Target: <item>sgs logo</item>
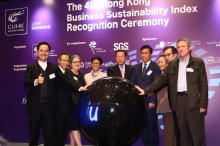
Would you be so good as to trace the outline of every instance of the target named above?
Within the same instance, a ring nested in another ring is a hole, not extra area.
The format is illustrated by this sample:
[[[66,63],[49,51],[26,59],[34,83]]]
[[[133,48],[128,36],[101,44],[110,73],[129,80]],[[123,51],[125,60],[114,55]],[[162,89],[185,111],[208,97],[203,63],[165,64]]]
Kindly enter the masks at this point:
[[[114,49],[115,51],[120,50],[128,50],[129,48],[129,43],[127,42],[123,42],[125,43],[119,42],[121,43],[114,43]]]

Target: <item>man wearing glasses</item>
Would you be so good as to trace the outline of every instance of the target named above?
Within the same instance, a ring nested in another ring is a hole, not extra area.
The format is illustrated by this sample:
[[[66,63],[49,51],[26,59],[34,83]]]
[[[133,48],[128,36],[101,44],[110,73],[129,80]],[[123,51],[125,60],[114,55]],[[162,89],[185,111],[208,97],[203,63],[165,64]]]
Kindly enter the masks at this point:
[[[168,104],[161,104],[158,108],[160,107],[160,109],[164,109],[164,113],[162,110],[160,111],[163,112],[163,116],[164,132],[164,145],[173,146],[179,146],[180,144],[180,135],[179,128],[175,114],[175,112],[174,111],[168,112],[165,111],[165,109],[170,109],[170,105]],[[166,46],[163,50],[165,58],[167,63],[171,62],[173,60],[177,59],[178,55],[177,50],[174,46]],[[163,103],[167,102],[168,103],[169,103],[168,98],[163,98]]]
[[[176,59],[177,59],[178,55],[177,50],[175,47],[171,46],[166,46],[163,50],[165,58],[166,58],[166,62],[168,63],[173,60]]]

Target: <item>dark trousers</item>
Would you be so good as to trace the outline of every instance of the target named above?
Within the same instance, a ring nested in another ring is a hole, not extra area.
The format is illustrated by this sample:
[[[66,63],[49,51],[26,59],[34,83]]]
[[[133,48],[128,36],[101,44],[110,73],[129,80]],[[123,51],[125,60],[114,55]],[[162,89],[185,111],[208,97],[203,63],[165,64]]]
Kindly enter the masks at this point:
[[[54,116],[53,134],[53,146],[64,146],[66,143],[67,138],[68,134],[69,117],[69,114],[64,115],[56,114]]]
[[[174,125],[175,132],[176,142],[176,146],[180,146],[180,131],[177,119],[175,111],[173,111],[173,115]]]
[[[146,114],[145,126],[144,129],[141,134],[141,139],[144,146],[158,146],[159,144],[159,137],[158,130],[157,119],[156,108],[151,108],[150,110],[149,108]],[[148,108],[148,105],[147,106]]]
[[[173,112],[171,111],[172,112],[162,113],[163,117],[164,131],[164,146],[176,146],[176,142],[175,129],[173,116]]]
[[[43,132],[44,142],[44,146],[52,146],[52,114],[51,110],[50,103],[39,103],[37,106],[37,107],[34,112],[28,112],[29,128],[30,139],[29,142],[29,146],[38,146],[38,142],[41,126],[42,124]]]
[[[178,94],[177,99],[176,114],[178,123],[180,130],[180,145],[183,146],[206,146],[206,142],[204,126],[204,113],[200,113],[199,108],[189,109],[188,108],[188,98],[191,98],[186,95],[181,96],[179,95]]]

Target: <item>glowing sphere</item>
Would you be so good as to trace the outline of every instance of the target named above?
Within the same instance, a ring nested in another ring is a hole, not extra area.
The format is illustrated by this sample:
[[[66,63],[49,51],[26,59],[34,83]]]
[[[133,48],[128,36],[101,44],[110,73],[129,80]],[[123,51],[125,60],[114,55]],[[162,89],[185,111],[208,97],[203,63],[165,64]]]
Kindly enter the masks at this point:
[[[142,97],[138,95],[138,91],[134,87],[132,83],[125,79],[117,77],[105,77],[94,82],[92,86],[82,96],[78,104],[78,112],[79,120],[81,127],[83,131],[92,141],[100,146],[104,145],[117,146],[115,145],[121,146],[130,144],[139,136],[141,132],[144,127],[145,111],[145,106],[144,101]]]

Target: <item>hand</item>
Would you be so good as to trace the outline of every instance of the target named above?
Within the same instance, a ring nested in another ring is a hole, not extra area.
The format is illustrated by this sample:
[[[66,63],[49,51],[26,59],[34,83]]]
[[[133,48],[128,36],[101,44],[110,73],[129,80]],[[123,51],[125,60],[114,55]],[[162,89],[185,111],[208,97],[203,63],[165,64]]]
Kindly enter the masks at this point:
[[[86,85],[85,86],[80,88],[82,92],[83,91],[86,91],[88,88],[89,87],[93,84],[91,83]]]
[[[206,112],[206,109],[202,108],[200,108],[200,113],[202,113]]]
[[[153,103],[149,103],[149,109],[154,108],[155,108],[155,104]]]
[[[139,87],[140,86],[135,85],[135,88],[140,92],[139,95],[144,95],[145,94],[144,90]]]
[[[44,77],[42,77],[42,73],[41,73],[38,78],[38,84],[42,84],[44,81]]]

